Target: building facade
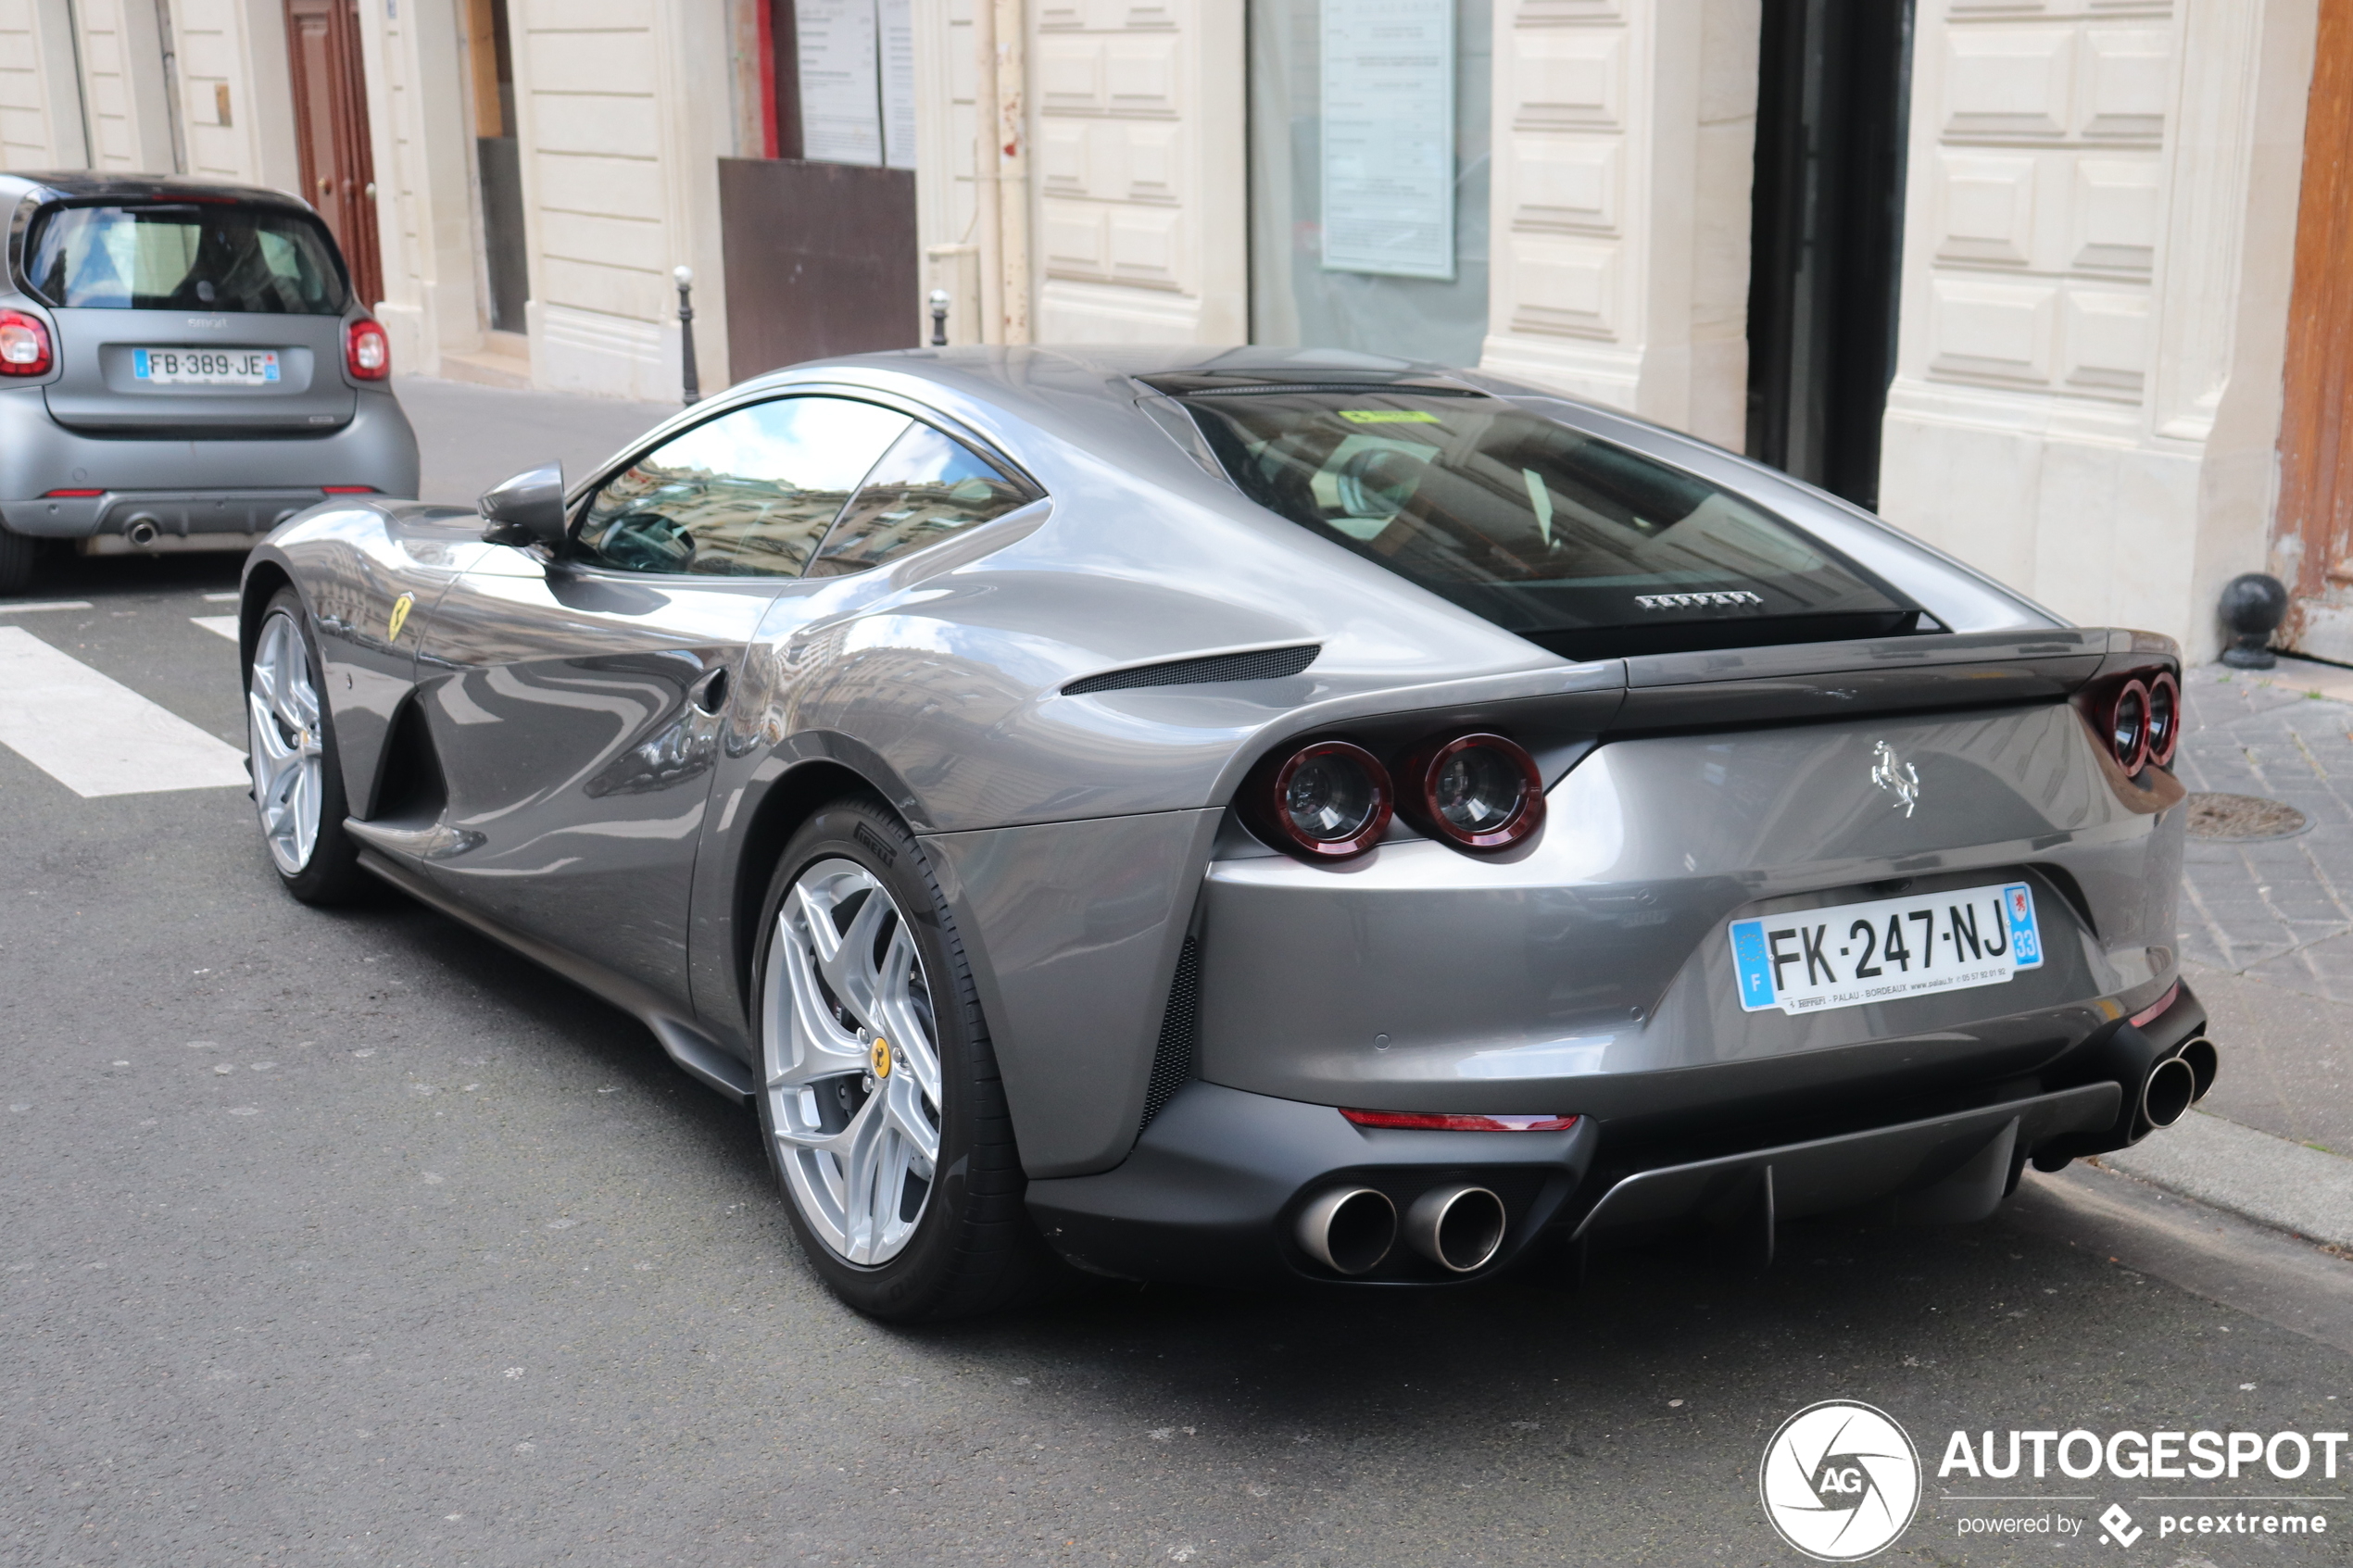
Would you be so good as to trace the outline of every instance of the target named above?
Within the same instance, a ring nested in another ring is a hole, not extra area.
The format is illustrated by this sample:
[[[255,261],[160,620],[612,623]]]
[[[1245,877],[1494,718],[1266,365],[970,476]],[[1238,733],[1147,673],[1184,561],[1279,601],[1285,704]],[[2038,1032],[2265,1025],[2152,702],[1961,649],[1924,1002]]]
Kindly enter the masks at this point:
[[[697,367],[706,389],[812,354],[926,342],[939,296],[950,342],[1287,343],[1473,364],[1632,410],[1765,458],[1869,508],[2079,621],[2148,626],[2214,652],[2218,591],[2236,572],[2273,570],[2296,594],[2287,636],[2309,653],[2353,662],[2353,483],[2335,485],[2353,288],[2336,283],[2353,232],[2353,0],[0,0],[0,160],[10,166],[179,170],[302,191],[338,231],[409,370],[645,399],[675,399],[683,370],[674,269],[693,270]]]

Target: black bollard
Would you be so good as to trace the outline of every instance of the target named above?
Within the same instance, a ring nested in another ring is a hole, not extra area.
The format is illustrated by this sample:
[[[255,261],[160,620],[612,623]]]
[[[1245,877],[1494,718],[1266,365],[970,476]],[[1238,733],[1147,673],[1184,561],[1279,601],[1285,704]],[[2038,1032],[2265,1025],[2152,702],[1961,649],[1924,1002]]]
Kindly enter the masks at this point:
[[[2233,579],[2223,589],[2218,610],[2222,622],[2233,633],[2233,642],[2221,654],[2222,662],[2236,669],[2267,670],[2275,667],[2276,659],[2269,646],[2271,635],[2284,621],[2290,601],[2286,588],[2278,579],[2264,573],[2247,573]]]
[[[683,401],[686,406],[691,406],[699,400],[698,376],[692,323],[695,317],[690,299],[694,275],[691,267],[681,265],[674,270],[673,276],[679,296],[678,318],[681,328]]]

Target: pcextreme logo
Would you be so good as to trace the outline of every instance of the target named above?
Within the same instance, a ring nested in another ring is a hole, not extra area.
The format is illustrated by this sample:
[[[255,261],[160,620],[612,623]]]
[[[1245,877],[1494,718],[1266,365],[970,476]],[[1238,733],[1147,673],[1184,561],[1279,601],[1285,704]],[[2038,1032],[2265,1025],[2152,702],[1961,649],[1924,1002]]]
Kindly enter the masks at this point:
[[[1921,1463],[1911,1439],[1894,1419],[1871,1405],[1831,1399],[1806,1408],[1785,1421],[1768,1444],[1759,1472],[1759,1495],[1768,1521],[1790,1547],[1817,1561],[1846,1563],[1872,1556],[1895,1541],[1911,1524],[1921,1497]]]

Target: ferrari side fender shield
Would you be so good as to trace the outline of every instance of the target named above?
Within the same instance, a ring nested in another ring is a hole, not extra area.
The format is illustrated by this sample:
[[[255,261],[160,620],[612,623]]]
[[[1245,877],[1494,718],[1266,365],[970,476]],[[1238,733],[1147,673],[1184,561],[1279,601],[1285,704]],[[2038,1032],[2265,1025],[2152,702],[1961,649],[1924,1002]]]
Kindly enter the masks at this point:
[[[1124,1157],[1135,1137],[1171,979],[1222,811],[1205,809],[932,835],[925,839],[962,933],[988,1026],[1026,1170],[1033,1179],[1101,1170]]]

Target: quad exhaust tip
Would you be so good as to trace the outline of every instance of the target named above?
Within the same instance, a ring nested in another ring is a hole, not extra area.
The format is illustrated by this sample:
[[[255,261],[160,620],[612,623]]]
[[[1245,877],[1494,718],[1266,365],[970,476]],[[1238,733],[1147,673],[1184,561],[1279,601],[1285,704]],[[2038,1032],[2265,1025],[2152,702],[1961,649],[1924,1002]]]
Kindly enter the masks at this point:
[[[1319,1263],[1344,1276],[1356,1276],[1371,1272],[1386,1257],[1394,1242],[1398,1227],[1395,1205],[1385,1194],[1362,1186],[1335,1188],[1313,1199],[1300,1214],[1296,1235],[1302,1248]]]
[[[2198,1096],[2197,1077],[2191,1064],[2178,1055],[2158,1062],[2145,1083],[2141,1098],[2141,1114],[2152,1128],[2171,1127],[2180,1120]]]
[[[1417,1198],[1409,1209],[1404,1226],[1405,1238],[1417,1253],[1453,1273],[1466,1273],[1480,1268],[1493,1258],[1504,1241],[1507,1216],[1502,1200],[1489,1189],[1465,1183],[1433,1188]]]

